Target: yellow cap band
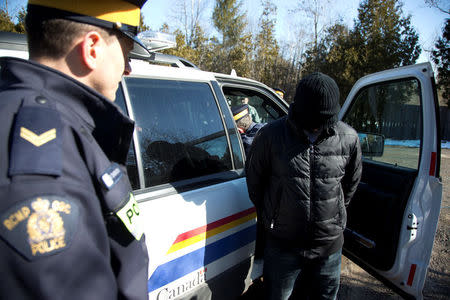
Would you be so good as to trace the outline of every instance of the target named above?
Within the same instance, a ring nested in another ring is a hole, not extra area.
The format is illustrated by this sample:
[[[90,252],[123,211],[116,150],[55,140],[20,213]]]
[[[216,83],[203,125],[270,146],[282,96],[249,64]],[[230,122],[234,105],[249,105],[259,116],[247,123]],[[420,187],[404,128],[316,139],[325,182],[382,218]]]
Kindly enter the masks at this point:
[[[248,114],[248,109],[246,109],[242,111],[237,114],[233,117],[235,121],[243,117]]]
[[[114,23],[118,22],[132,26],[139,26],[140,16],[140,8],[128,2],[120,0],[110,0],[108,1],[102,0],[28,0],[29,4],[39,5],[75,13],[92,17],[102,20]]]
[[[280,91],[275,91],[275,93],[282,97],[284,96],[284,93]]]

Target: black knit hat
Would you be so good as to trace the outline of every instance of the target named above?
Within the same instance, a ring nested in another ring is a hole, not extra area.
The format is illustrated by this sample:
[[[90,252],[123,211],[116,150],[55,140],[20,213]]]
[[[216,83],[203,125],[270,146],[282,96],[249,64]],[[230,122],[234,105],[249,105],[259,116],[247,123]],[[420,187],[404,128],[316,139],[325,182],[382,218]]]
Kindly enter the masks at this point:
[[[335,81],[330,77],[322,73],[317,72],[309,75],[302,79],[298,84],[294,100],[294,103],[291,104],[292,116],[298,127],[308,129],[328,128],[336,123],[338,119],[338,114],[340,110],[339,97],[339,89]]]

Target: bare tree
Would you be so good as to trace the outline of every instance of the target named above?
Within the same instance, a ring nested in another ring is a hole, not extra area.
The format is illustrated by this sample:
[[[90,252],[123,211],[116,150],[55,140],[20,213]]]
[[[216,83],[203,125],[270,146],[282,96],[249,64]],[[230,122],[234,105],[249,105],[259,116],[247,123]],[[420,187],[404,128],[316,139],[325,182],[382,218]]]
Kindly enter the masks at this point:
[[[293,14],[302,14],[301,19],[311,19],[312,23],[312,42],[311,40],[312,47],[309,48],[313,50],[313,53],[318,54],[319,52],[319,45],[323,28],[325,28],[325,24],[324,19],[326,14],[325,9],[326,7],[330,7],[330,0],[302,0],[297,2],[296,7],[290,11]],[[318,55],[315,56],[318,57]]]
[[[439,10],[444,13],[449,14],[450,14],[450,5],[448,1],[448,0],[443,1],[439,0],[425,0],[425,2],[428,6],[437,8]]]
[[[297,7],[290,12],[294,13],[299,12],[303,12],[308,18],[312,18],[313,26],[313,39],[314,49],[317,49],[319,40],[319,35],[322,28],[319,28],[322,22],[321,18],[324,16],[324,9],[330,2],[330,0],[301,0],[297,5]]]
[[[196,37],[196,31],[198,27],[202,27],[201,24],[201,20],[204,12],[209,3],[209,0],[178,0],[174,8],[175,16],[175,20],[179,23],[179,27],[183,32],[185,36],[186,41],[186,45],[190,47],[192,46]]]

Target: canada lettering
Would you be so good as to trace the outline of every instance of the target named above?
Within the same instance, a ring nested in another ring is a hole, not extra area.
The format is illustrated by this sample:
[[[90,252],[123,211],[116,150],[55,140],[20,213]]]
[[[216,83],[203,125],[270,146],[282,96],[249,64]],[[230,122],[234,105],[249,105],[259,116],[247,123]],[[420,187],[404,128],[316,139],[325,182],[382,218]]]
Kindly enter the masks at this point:
[[[157,300],[170,300],[175,298],[189,291],[198,286],[206,281],[206,269],[197,272],[196,275],[189,280],[173,288],[165,288],[161,290],[160,291],[157,296]]]

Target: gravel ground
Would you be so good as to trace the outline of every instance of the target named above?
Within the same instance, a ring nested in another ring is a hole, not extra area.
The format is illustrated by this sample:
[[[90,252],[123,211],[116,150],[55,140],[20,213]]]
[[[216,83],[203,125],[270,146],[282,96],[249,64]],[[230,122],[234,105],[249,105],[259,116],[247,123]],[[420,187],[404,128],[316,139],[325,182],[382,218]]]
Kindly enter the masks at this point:
[[[450,149],[442,149],[441,162],[441,175],[443,183],[443,193],[440,217],[431,259],[423,293],[425,300],[437,300],[450,299]],[[382,283],[345,257],[343,256],[341,278],[341,285],[338,297],[339,300],[381,300],[379,299],[393,300],[402,299],[401,297],[388,288]],[[261,283],[257,283],[250,287],[249,291],[239,300],[257,300],[262,299]]]

